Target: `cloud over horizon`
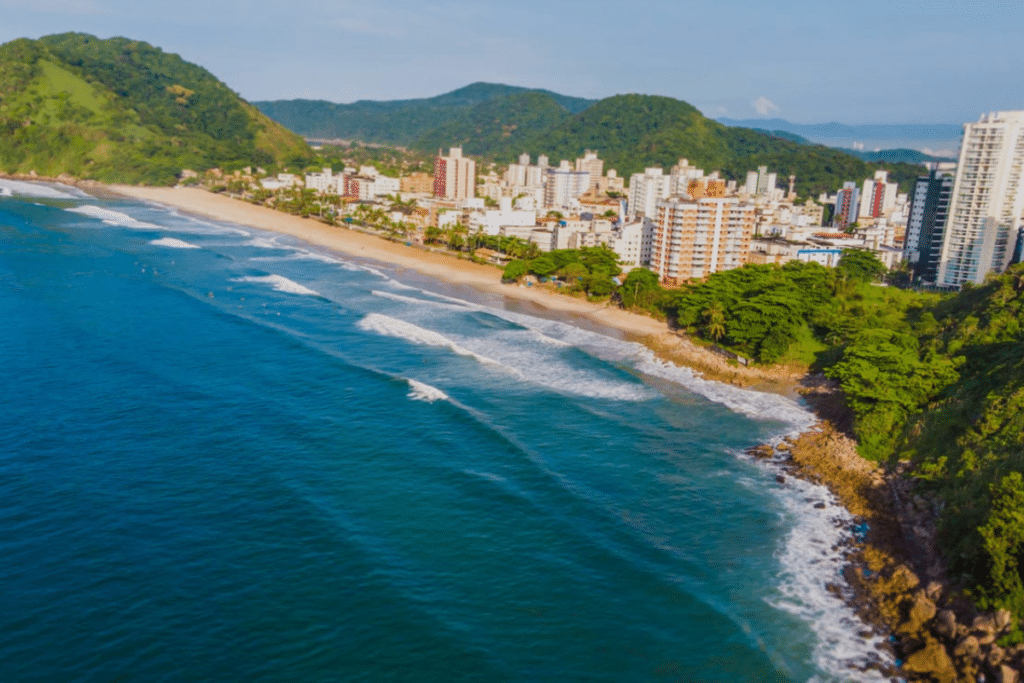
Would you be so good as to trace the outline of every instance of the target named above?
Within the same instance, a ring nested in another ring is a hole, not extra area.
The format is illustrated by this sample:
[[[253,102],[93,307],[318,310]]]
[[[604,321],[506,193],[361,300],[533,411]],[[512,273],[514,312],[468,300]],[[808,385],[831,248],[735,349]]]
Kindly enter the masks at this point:
[[[751,103],[757,114],[763,117],[768,117],[781,112],[781,108],[765,96],[759,97]]]

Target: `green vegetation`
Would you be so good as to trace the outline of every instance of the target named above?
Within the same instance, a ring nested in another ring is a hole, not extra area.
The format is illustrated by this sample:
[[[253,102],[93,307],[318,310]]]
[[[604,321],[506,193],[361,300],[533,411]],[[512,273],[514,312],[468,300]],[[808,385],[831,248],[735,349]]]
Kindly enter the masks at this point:
[[[324,101],[302,100],[284,100],[257,102],[256,106],[268,116],[307,138],[355,140],[393,145],[411,145],[435,129],[467,115],[475,107],[497,99],[522,93],[536,93],[545,95],[566,111],[573,113],[583,110],[594,101],[561,95],[549,91],[486,83],[474,83],[458,90],[431,98],[389,101],[360,101],[349,104],[336,104]]]
[[[690,283],[677,290],[663,290],[643,271],[632,271],[618,292],[623,305],[659,311],[693,335],[762,363],[802,360],[839,382],[854,417],[853,426],[862,456],[884,462],[909,461],[911,474],[921,480],[941,509],[940,543],[955,575],[983,608],[1008,607],[1019,618],[1024,616],[1024,341],[1024,264],[1015,266],[980,287],[966,287],[959,294],[920,293],[875,285],[882,266],[869,253],[848,252],[834,270],[811,263],[792,262],[782,267],[752,265],[710,276],[706,281]]]
[[[310,137],[351,139],[407,146],[426,154],[462,144],[464,152],[492,162],[511,163],[521,153],[547,154],[552,160],[577,158],[587,149],[598,150],[607,168],[615,168],[623,178],[653,165],[668,169],[682,158],[708,171],[720,170],[726,178],[742,181],[748,172],[763,164],[778,174],[779,182],[795,174],[798,195],[815,198],[822,192],[834,192],[846,181],[870,177],[877,168],[886,168],[904,192],[923,170],[917,163],[892,163],[885,159],[866,160],[848,152],[809,143],[798,136],[723,125],[703,116],[695,107],[673,98],[639,95],[619,95],[594,102],[541,91],[486,84],[475,85],[431,99],[387,102],[359,102],[349,105],[302,101],[258,103],[264,112],[293,130]],[[915,158],[904,155],[901,159],[916,162]]]
[[[537,255],[527,260],[521,259],[511,261],[504,270],[503,280],[517,280],[529,274],[542,279],[557,277],[565,281],[569,291],[583,291],[588,297],[603,298],[611,296],[618,288],[613,279],[621,273],[621,268],[618,264],[616,253],[606,246],[556,250]]]
[[[35,40],[20,39],[0,46],[0,170],[10,173],[36,172],[48,176],[66,174],[112,182],[172,184],[184,168],[201,171],[216,167],[231,170],[251,165],[273,166],[302,165],[313,158],[311,152],[302,140],[258,112],[205,70],[142,42],[119,38],[103,40],[84,34],[68,33]]]

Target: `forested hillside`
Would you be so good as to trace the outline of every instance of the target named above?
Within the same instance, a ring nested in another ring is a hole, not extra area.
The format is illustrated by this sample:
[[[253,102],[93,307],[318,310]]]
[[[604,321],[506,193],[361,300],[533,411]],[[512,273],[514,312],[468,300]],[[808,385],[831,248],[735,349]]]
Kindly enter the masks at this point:
[[[291,130],[308,138],[342,139],[402,146],[412,145],[422,138],[429,137],[435,129],[447,127],[458,121],[463,126],[472,127],[479,115],[471,115],[471,110],[480,105],[522,94],[543,95],[569,114],[580,111],[593,104],[592,100],[561,95],[550,91],[487,83],[474,83],[457,90],[430,98],[386,101],[359,101],[349,104],[337,104],[320,100],[281,100],[255,102],[261,111]],[[451,140],[439,143],[446,147],[456,143]],[[454,140],[464,134],[453,131]]]
[[[0,46],[0,169],[9,173],[34,171],[41,175],[57,176],[61,173],[107,181],[165,184],[174,182],[182,169],[237,168],[247,165],[303,164],[312,159],[311,151],[302,139],[267,118],[204,69],[143,42],[120,38],[101,40],[85,34],[69,33],[34,40],[20,39]]]

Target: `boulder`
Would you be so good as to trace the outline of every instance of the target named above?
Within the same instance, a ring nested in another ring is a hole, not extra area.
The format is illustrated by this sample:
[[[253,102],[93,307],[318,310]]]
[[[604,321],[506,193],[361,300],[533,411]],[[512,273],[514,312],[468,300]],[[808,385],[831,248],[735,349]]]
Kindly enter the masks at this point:
[[[933,631],[942,637],[950,641],[956,640],[957,634],[957,626],[955,613],[951,610],[946,609],[938,612],[936,616],[935,623],[933,627]]]
[[[983,614],[976,616],[972,623],[972,629],[976,631],[985,631],[994,633],[997,631],[995,618],[991,615]]]
[[[1005,651],[999,646],[994,644],[989,651],[985,658],[985,659],[989,666],[994,668],[997,667],[1005,661],[1006,657]]]
[[[953,652],[954,656],[959,657],[974,658],[980,653],[980,644],[975,636],[969,635],[959,641]]]
[[[920,580],[907,565],[901,565],[893,571],[886,588],[886,592],[891,594],[898,593],[908,593],[920,584]]]
[[[996,683],[1018,683],[1019,679],[1019,675],[1017,671],[1010,667],[1004,664],[999,666],[997,670]]]
[[[1006,632],[1011,628],[1013,620],[1011,612],[1005,609],[1000,609],[995,612],[994,619],[995,625],[997,632],[1002,633]]]
[[[937,581],[931,581],[925,589],[925,593],[928,598],[934,602],[938,602],[942,598],[943,587],[941,583]]]
[[[936,616],[937,609],[935,604],[925,596],[924,591],[919,591],[915,594],[913,602],[910,607],[906,621],[900,626],[898,630],[903,633],[911,634],[920,631],[926,623]]]
[[[955,683],[957,678],[956,671],[952,662],[944,647],[936,640],[928,638],[923,648],[907,656],[904,662],[903,666],[906,671],[928,677],[940,683]]]

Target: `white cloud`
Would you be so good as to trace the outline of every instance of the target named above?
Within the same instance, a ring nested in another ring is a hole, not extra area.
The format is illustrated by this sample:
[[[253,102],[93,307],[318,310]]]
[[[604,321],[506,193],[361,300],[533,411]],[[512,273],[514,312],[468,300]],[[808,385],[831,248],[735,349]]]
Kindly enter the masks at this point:
[[[759,116],[767,117],[781,112],[781,108],[765,96],[761,96],[752,102],[752,105]]]

